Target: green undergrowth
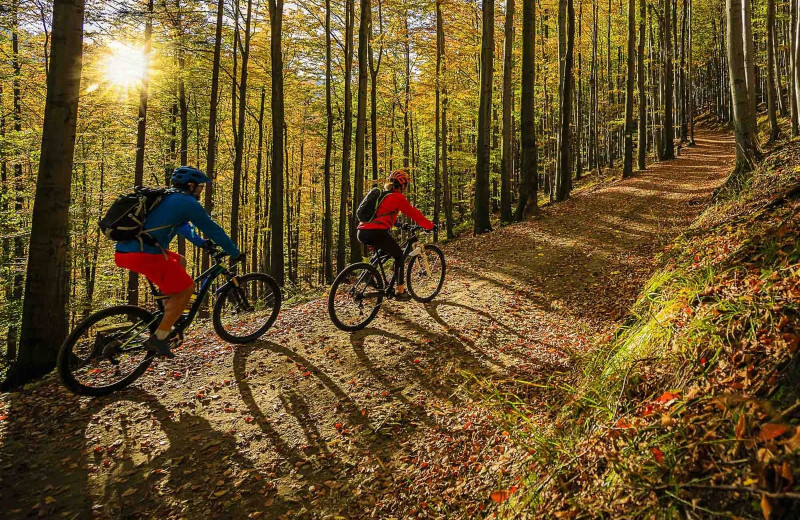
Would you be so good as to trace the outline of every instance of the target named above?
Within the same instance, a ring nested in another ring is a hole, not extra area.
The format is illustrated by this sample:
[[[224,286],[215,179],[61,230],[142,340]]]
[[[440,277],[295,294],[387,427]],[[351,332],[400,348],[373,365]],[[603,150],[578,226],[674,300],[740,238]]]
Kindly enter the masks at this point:
[[[800,141],[796,140],[772,150],[760,168],[735,192],[718,193],[712,206],[662,254],[661,267],[647,283],[623,327],[611,338],[584,354],[575,356],[572,372],[540,381],[517,382],[489,389],[515,437],[530,453],[526,477],[498,510],[498,516],[564,518],[797,518],[800,507],[800,367],[797,354],[800,334]],[[544,413],[537,407],[546,402]]]

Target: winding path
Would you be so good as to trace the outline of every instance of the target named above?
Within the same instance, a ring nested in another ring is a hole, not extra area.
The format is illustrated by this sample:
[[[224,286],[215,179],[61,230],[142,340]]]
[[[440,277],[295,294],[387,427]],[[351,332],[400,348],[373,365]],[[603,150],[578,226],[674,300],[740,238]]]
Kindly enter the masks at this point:
[[[658,164],[628,180],[579,191],[569,202],[544,208],[538,218],[482,236],[462,239],[445,247],[449,271],[444,291],[431,305],[387,303],[370,329],[348,335],[332,327],[322,299],[285,310],[265,340],[236,349],[221,343],[213,334],[194,331],[176,361],[161,361],[130,390],[102,399],[76,398],[65,391],[53,375],[20,393],[0,395],[0,499],[5,517],[125,518],[146,515],[158,518],[400,518],[410,516],[472,518],[492,509],[491,490],[509,489],[525,466],[526,452],[496,426],[496,409],[474,395],[483,380],[516,390],[513,380],[557,381],[559,373],[570,369],[570,358],[616,328],[654,267],[654,256],[701,212],[733,163],[735,149],[729,136],[698,128],[697,147],[686,148],[676,161]],[[532,405],[547,395],[530,390],[524,397]],[[533,426],[547,417],[532,417]]]

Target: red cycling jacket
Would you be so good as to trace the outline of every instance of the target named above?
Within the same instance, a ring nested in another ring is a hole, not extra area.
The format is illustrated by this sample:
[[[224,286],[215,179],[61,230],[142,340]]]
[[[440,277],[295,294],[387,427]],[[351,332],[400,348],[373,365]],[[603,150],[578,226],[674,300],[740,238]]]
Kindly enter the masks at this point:
[[[416,224],[421,226],[427,230],[433,229],[433,223],[431,222],[399,192],[394,192],[385,196],[378,207],[376,214],[376,218],[370,222],[360,222],[357,229],[391,229],[394,225],[400,212],[410,217]]]

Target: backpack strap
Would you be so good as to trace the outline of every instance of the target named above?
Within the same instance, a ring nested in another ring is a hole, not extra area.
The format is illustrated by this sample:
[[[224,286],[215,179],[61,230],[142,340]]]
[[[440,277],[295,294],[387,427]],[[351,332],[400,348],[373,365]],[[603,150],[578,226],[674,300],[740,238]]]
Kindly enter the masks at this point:
[[[383,214],[378,214],[378,209],[380,205],[385,199],[387,197],[393,193],[393,191],[386,191],[382,193],[377,202],[376,205],[375,215],[372,220],[397,213],[400,211],[398,210],[391,211]]]

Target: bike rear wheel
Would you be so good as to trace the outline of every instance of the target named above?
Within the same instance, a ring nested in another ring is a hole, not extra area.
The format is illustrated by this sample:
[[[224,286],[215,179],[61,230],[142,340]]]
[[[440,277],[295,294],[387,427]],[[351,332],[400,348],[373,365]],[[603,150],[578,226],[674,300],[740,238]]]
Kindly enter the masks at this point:
[[[213,322],[215,330],[219,336],[227,342],[240,344],[254,341],[263,335],[274,323],[280,310],[281,300],[281,294],[280,289],[276,281],[268,275],[263,273],[250,273],[236,278],[224,287],[220,293],[213,310]]]
[[[332,285],[328,300],[328,309],[329,315],[334,325],[341,330],[350,332],[360,330],[367,326],[375,317],[382,303],[384,286],[383,279],[377,268],[367,263],[357,263],[348,266],[337,276]]]
[[[446,266],[443,252],[436,246],[427,243],[420,254],[412,257],[409,263],[407,274],[407,286],[411,295],[415,300],[426,303],[436,297],[442,288],[446,272]]]
[[[59,351],[57,365],[60,376],[66,387],[75,394],[97,396],[107,394],[126,387],[143,374],[153,360],[153,355],[148,353],[143,345],[157,325],[158,318],[148,311],[135,306],[123,305],[108,308],[91,315],[80,323],[65,340]]]

